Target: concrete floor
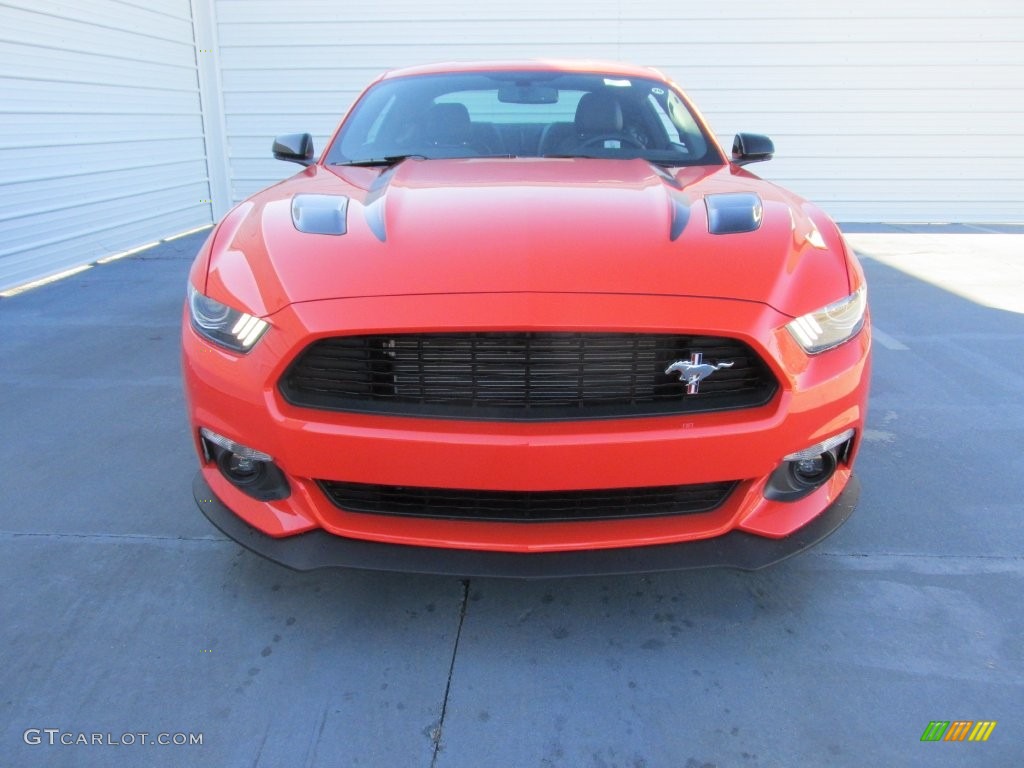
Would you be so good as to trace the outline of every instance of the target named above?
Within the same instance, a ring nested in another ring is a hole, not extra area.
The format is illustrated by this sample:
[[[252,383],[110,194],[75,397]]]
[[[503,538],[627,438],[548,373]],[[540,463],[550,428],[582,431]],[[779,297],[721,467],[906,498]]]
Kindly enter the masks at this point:
[[[296,574],[259,559],[219,535],[194,506],[189,485],[195,469],[179,385],[178,327],[187,269],[203,233],[0,302],[0,583],[4,584],[0,645],[0,766],[259,766],[705,768],[709,766],[1018,766],[1024,753],[1024,544],[1021,437],[1024,431],[1024,309],[1012,303],[1023,294],[1024,234],[941,234],[941,246],[892,227],[850,238],[864,255],[877,330],[870,431],[858,467],[865,493],[846,527],[810,553],[755,574],[716,570],[651,576],[524,582],[343,571]],[[931,720],[997,720],[987,743],[921,743],[922,732]],[[202,733],[202,746],[135,744],[60,745],[82,733],[121,742],[142,734]],[[26,744],[26,730],[39,729],[40,744]]]

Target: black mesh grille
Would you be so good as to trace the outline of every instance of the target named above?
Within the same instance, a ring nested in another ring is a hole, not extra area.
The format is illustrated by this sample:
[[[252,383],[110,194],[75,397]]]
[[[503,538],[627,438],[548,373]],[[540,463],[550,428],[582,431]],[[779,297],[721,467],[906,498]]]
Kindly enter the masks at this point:
[[[321,488],[335,505],[346,511],[388,515],[499,522],[547,522],[613,519],[694,514],[712,511],[722,504],[738,483],[733,481],[689,485],[605,490],[525,492],[489,491],[393,486],[327,481],[318,481]]]
[[[563,420],[671,414],[755,407],[767,403],[776,391],[776,381],[762,360],[745,343],[729,338],[657,334],[536,333],[530,332],[481,332],[450,334],[371,335],[328,338],[315,341],[301,353],[282,378],[279,389],[290,403],[311,408],[476,420]],[[691,359],[696,352],[706,364],[729,363],[700,382],[698,391],[690,395],[676,373],[664,373],[673,362]]]

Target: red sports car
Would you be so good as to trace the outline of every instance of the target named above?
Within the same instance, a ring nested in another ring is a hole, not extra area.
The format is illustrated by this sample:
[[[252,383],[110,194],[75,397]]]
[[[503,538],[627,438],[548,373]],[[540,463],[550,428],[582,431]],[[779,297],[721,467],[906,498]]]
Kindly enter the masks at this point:
[[[775,148],[765,135],[738,134],[728,158],[679,88],[655,70],[612,64],[543,62],[442,64],[394,71],[377,78],[357,99],[318,161],[308,133],[275,140],[274,157],[303,164],[303,171],[239,204],[214,229],[191,267],[183,330],[183,365],[188,408],[200,464],[193,491],[200,508],[220,530],[257,553],[296,569],[341,566],[456,574],[530,577],[652,571],[715,565],[754,569],[792,555],[830,534],[851,514],[859,491],[851,470],[863,433],[869,385],[870,339],[864,273],[833,222],[820,209],[742,168],[771,157]]]

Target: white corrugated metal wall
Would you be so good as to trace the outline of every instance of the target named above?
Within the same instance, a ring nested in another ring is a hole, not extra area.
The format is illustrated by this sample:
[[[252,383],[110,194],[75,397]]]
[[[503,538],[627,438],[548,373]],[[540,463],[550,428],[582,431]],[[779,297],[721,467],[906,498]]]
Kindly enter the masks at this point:
[[[135,4],[113,0],[17,0],[0,7],[0,289],[210,222],[210,197],[190,0],[167,0]]]
[[[691,94],[727,147],[738,130],[767,133],[776,141],[776,160],[752,169],[820,203],[837,219],[851,221],[1020,221],[1024,210],[1024,5],[1020,0],[816,0],[734,0],[724,3],[636,0],[522,0],[517,3],[389,0],[362,4],[312,0],[215,0],[234,200],[238,200],[295,169],[268,159],[272,135],[308,129],[319,148],[361,87],[382,69],[454,58],[585,57],[617,59],[659,67]]]
[[[1024,205],[1024,5],[1017,0],[817,0],[739,0],[716,4],[655,0],[522,0],[514,4],[465,0],[383,0],[362,4],[317,0],[14,0],[0,5],[0,288],[203,224],[246,195],[293,172],[296,167],[269,159],[270,142],[277,133],[309,130],[320,147],[363,84],[384,69],[446,59],[545,57],[613,58],[658,67],[689,91],[726,144],[738,129],[767,133],[776,140],[777,159],[754,169],[823,204],[837,219],[849,221],[1021,221]]]

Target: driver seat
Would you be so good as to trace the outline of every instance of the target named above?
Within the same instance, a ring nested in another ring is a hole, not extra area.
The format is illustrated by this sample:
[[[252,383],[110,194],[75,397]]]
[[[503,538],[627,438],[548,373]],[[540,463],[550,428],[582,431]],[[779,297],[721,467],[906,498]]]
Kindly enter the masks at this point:
[[[614,96],[606,91],[595,91],[584,94],[578,103],[573,124],[557,123],[547,126],[540,142],[539,154],[570,154],[579,149],[581,144],[601,136],[612,138],[617,134],[621,134],[623,127],[623,116],[620,104]]]

